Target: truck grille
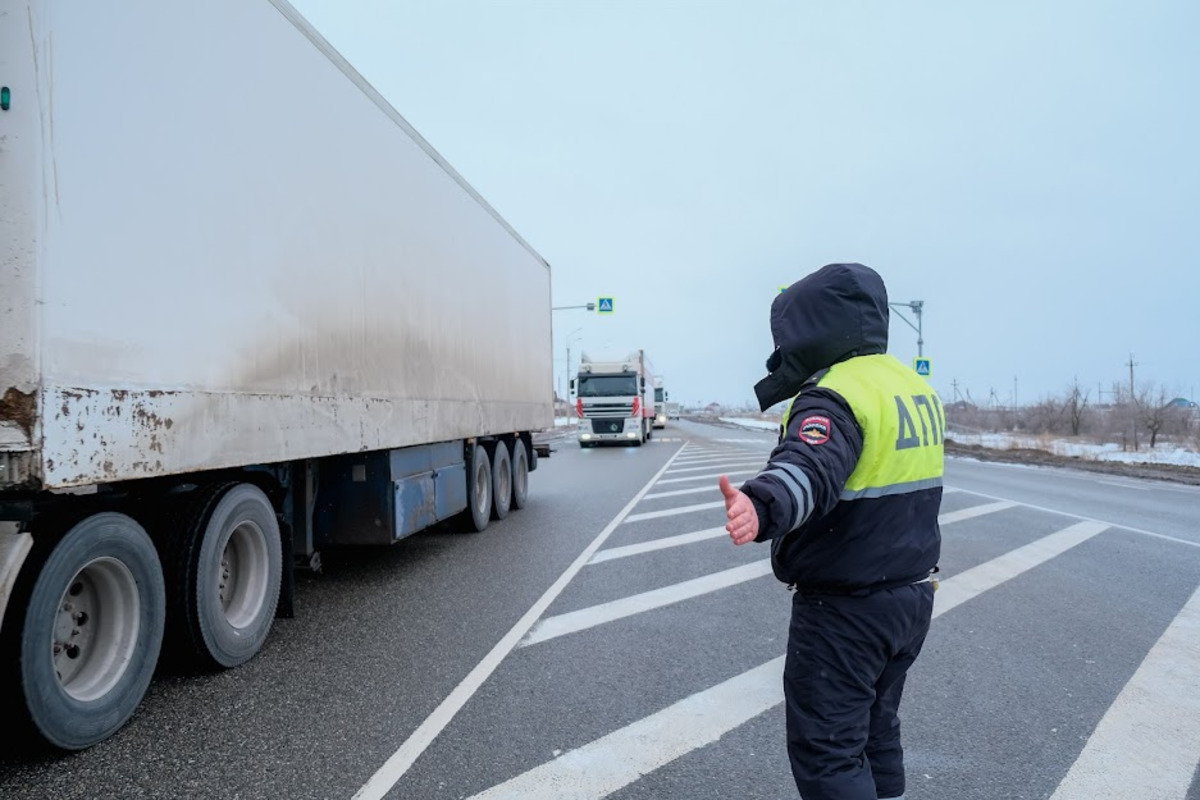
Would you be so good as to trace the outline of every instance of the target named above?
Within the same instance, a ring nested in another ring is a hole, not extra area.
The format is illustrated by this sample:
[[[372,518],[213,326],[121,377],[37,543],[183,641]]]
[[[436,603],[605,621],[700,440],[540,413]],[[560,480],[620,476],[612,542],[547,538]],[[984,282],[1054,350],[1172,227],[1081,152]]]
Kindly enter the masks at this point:
[[[624,419],[632,416],[632,405],[628,403],[592,403],[584,406],[584,417],[590,419]]]
[[[601,434],[617,434],[623,431],[624,424],[623,420],[605,420],[592,418],[592,429],[594,433]]]

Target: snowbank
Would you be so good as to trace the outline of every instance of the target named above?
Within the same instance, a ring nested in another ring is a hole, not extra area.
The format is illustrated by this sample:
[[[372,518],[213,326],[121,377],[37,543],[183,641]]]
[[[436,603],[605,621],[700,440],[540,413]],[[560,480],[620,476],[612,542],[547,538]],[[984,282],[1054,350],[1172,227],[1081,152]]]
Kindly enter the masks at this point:
[[[1119,462],[1133,464],[1167,464],[1200,467],[1200,454],[1177,446],[1160,444],[1153,451],[1144,445],[1136,452],[1121,450],[1119,445],[1113,443],[1100,445],[1081,442],[1005,433],[960,433],[951,431],[947,433],[954,442],[965,445],[977,445],[994,449],[1013,449],[1017,448],[1042,450],[1061,456],[1091,460]]]

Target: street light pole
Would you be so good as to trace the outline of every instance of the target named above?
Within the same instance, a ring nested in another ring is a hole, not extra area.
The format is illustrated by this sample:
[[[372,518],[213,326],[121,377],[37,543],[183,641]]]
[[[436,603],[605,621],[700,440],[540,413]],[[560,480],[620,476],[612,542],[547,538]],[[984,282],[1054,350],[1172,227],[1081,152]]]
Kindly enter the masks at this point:
[[[898,310],[901,308],[906,308],[912,311],[915,316],[917,321],[915,325],[907,317],[902,314],[897,315],[918,333],[918,357],[923,357],[923,351],[922,316],[923,310],[923,300],[914,300],[907,303],[889,303],[889,306]]]
[[[577,328],[566,336],[566,345],[565,390],[564,398],[569,404],[570,394],[571,350],[571,341],[573,336],[582,331],[582,328]]]

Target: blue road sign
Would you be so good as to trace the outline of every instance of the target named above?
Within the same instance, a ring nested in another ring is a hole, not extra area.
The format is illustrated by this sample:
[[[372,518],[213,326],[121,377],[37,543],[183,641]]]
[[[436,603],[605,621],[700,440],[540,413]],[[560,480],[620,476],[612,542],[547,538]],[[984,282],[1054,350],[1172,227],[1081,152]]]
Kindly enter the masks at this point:
[[[914,358],[914,369],[919,376],[928,377],[931,375],[931,359],[924,357]]]
[[[614,313],[614,297],[600,297],[598,300],[597,313],[608,314]]]

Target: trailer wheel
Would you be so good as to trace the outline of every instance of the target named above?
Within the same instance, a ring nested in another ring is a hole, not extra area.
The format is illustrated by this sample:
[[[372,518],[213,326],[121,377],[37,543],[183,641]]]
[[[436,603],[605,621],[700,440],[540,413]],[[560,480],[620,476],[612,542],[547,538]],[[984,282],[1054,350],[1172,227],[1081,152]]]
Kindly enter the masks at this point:
[[[283,565],[280,531],[275,509],[259,487],[246,483],[221,485],[204,490],[180,519],[180,527],[168,544],[167,570],[170,610],[167,639],[179,657],[192,657],[207,669],[236,667],[253,657],[261,648],[271,628],[279,596]]]
[[[64,750],[81,750],[101,742],[125,724],[136,711],[152,679],[162,643],[165,601],[162,569],[152,540],[139,524],[124,514],[107,512],[91,515],[72,527],[50,550],[32,582],[19,635],[19,687],[25,719],[47,743]]]
[[[492,517],[497,520],[502,520],[508,515],[511,505],[513,490],[513,478],[512,463],[508,446],[504,441],[497,441],[493,450],[492,465],[492,496],[493,500]]]
[[[485,530],[491,519],[492,503],[492,490],[493,484],[491,462],[487,452],[483,446],[476,444],[473,448],[469,466],[467,491],[468,501],[468,508],[463,514],[465,524],[471,531],[478,532]]]
[[[512,456],[512,507],[519,510],[526,506],[528,498],[529,464],[528,452],[522,439],[518,438],[513,441]]]

